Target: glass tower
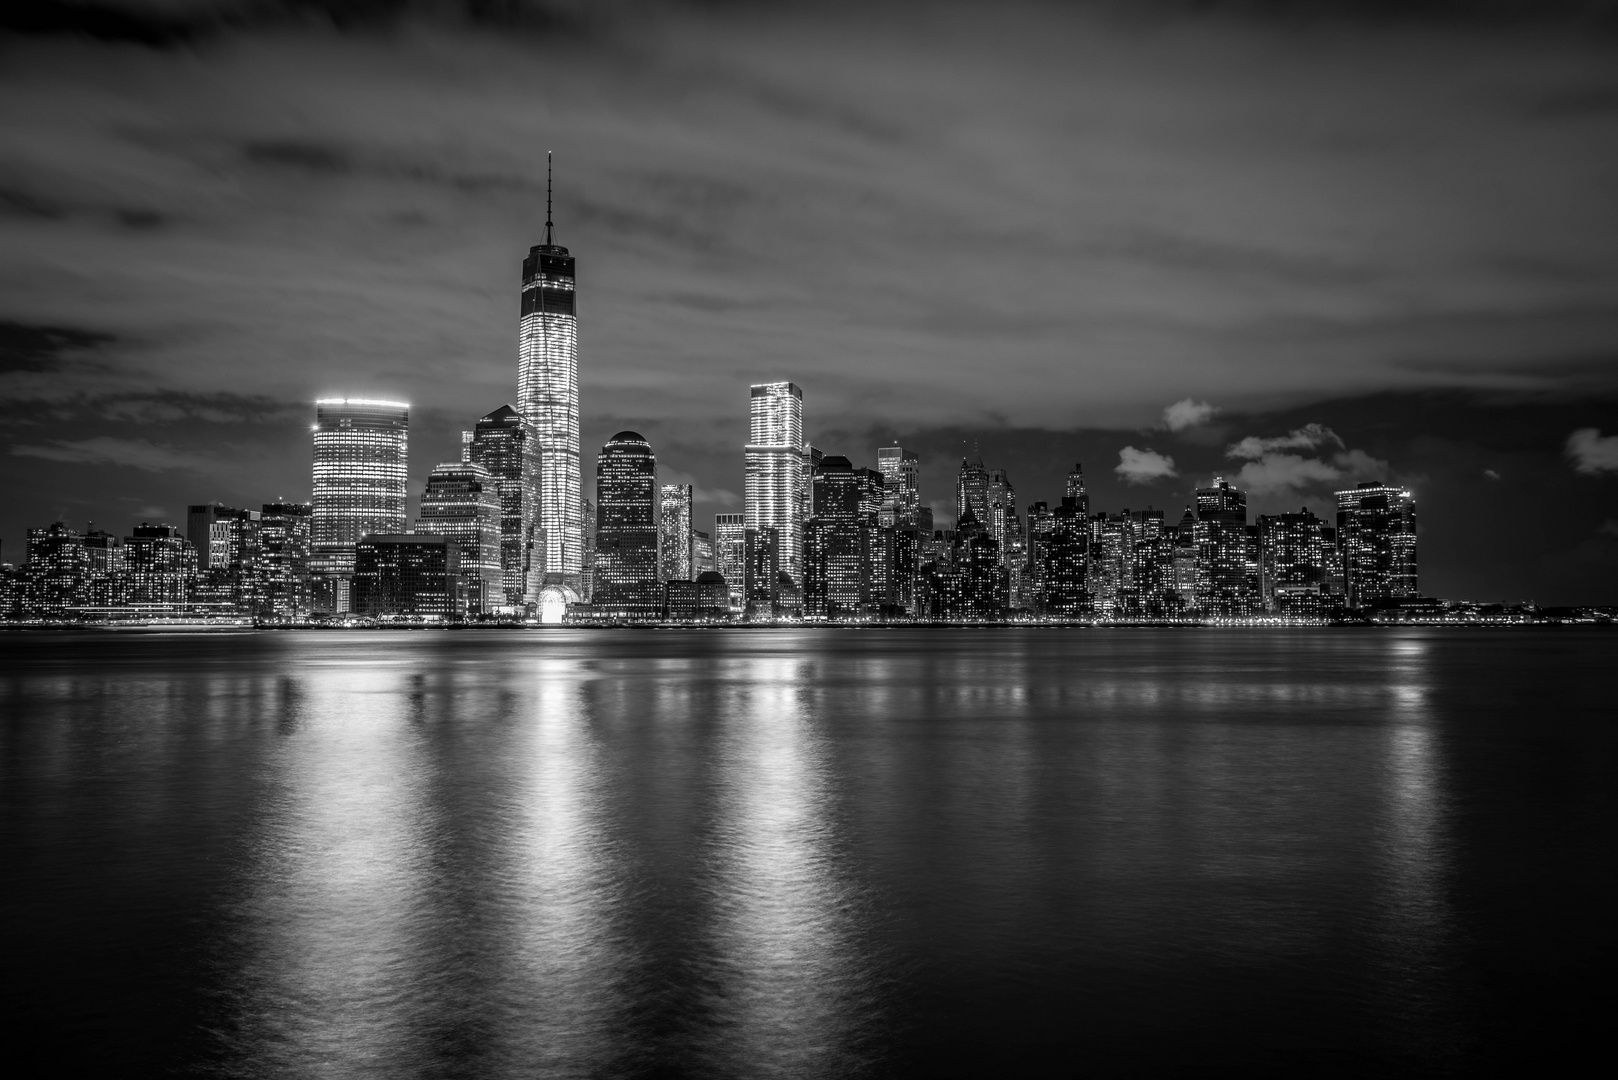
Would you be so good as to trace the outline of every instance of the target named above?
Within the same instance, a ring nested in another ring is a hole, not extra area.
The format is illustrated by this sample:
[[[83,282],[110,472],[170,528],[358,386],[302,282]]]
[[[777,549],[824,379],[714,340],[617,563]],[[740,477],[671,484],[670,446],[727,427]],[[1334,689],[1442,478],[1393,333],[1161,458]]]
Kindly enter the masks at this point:
[[[725,578],[730,597],[731,610],[740,611],[745,607],[744,588],[746,543],[745,538],[745,515],[738,513],[715,514],[714,549],[717,572]]]
[[[468,608],[479,613],[505,603],[502,563],[501,501],[498,481],[482,465],[464,460],[437,465],[427,479],[416,527],[416,532],[448,537],[457,543],[459,571],[466,586]]]
[[[745,446],[745,513],[747,529],[775,529],[779,570],[790,577],[801,588],[803,577],[803,542],[804,510],[807,499],[802,390],[791,382],[776,382],[751,386],[749,443]]]
[[[501,558],[505,605],[518,606],[538,600],[538,573],[532,573],[540,486],[540,463],[537,433],[533,423],[508,404],[479,419],[465,444],[466,459],[487,469],[495,481],[501,505]]]
[[[633,618],[657,618],[663,607],[658,571],[658,541],[656,461],[650,444],[635,431],[618,432],[602,449],[597,462],[597,527],[592,606],[598,611],[615,616]]]
[[[1337,530],[1347,588],[1348,606],[1358,608],[1418,595],[1416,508],[1411,490],[1366,481],[1353,489],[1335,493],[1338,501]]]
[[[659,534],[659,576],[662,581],[694,581],[696,575],[692,563],[692,539],[691,516],[693,488],[689,485],[662,485],[660,489]]]
[[[539,491],[535,562],[544,585],[564,587],[576,601],[582,590],[584,532],[580,462],[580,429],[575,278],[575,259],[566,248],[554,244],[550,205],[548,157],[546,242],[532,247],[523,263],[519,345],[519,412],[534,425],[538,440]]]
[[[401,533],[405,530],[408,447],[408,403],[379,400],[335,398],[317,400],[313,442],[313,493],[310,531],[312,572],[329,586],[319,598],[319,605],[329,610],[346,611],[346,583],[353,573],[355,545],[366,534]]]

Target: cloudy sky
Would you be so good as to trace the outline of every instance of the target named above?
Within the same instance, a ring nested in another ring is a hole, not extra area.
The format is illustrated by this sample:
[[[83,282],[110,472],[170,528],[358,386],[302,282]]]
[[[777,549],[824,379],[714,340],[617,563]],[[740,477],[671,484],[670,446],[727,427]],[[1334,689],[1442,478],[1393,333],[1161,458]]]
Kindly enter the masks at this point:
[[[60,518],[121,531],[145,518],[179,521],[188,502],[308,498],[311,400],[343,393],[410,400],[414,483],[458,449],[458,430],[514,396],[520,260],[543,231],[545,151],[556,153],[558,239],[579,257],[585,471],[608,435],[632,427],[651,439],[666,480],[697,485],[699,521],[738,507],[749,382],[787,378],[803,386],[811,440],[864,464],[893,439],[923,454],[923,496],[945,511],[963,446],[1008,469],[1023,501],[1059,498],[1062,475],[1082,460],[1097,508],[1180,507],[1213,474],[1237,478],[1257,511],[1331,506],[1333,489],[1376,477],[1413,485],[1421,507],[1423,592],[1483,599],[1618,602],[1618,6],[1598,2],[1013,3],[300,3],[38,2],[0,16],[0,456],[9,497],[0,504],[0,558],[20,558],[24,528]]]

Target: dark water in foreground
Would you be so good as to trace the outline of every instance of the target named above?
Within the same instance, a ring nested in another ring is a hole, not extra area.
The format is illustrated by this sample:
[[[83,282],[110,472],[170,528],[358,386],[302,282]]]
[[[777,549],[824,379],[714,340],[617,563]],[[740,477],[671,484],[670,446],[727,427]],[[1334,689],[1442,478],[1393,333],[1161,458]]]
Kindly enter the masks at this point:
[[[1614,946],[1614,732],[1618,634],[1568,631],[849,631],[274,634],[0,636],[0,865],[7,1025],[13,1054],[45,1053],[53,1071],[268,1076],[960,1076],[1459,1073],[1592,1051],[1609,1030]]]

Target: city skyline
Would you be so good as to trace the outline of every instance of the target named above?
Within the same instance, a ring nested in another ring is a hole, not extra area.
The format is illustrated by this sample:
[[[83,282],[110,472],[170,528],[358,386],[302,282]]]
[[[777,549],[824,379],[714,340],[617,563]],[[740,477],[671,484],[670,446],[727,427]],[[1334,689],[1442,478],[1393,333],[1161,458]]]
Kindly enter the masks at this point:
[[[1618,472],[1614,223],[1606,193],[1614,135],[1604,38],[1569,6],[1493,5],[1475,16],[1433,9],[1408,18],[1345,2],[1286,19],[1251,7],[1005,7],[985,48],[965,8],[914,25],[890,14],[789,5],[754,18],[651,4],[630,20],[576,13],[567,32],[520,3],[498,18],[404,12],[387,26],[361,15],[321,23],[266,4],[241,21],[194,13],[95,25],[64,9],[43,23],[3,24],[6,175],[0,178],[0,452],[16,495],[0,508],[0,558],[15,560],[30,525],[178,521],[191,503],[308,499],[302,435],[311,398],[372,397],[413,401],[412,501],[473,416],[511,402],[511,265],[541,236],[582,253],[578,446],[598,447],[616,430],[642,431],[692,494],[697,520],[743,509],[735,387],[790,378],[813,394],[811,441],[863,463],[894,442],[917,450],[929,508],[948,518],[952,462],[977,438],[1024,492],[1051,494],[1073,459],[1086,461],[1097,505],[1180,507],[1214,474],[1245,483],[1256,512],[1329,511],[1336,487],[1365,477],[1413,487],[1421,503],[1425,576],[1439,594],[1565,603],[1618,601]],[[556,149],[564,237],[543,234],[545,149]]]

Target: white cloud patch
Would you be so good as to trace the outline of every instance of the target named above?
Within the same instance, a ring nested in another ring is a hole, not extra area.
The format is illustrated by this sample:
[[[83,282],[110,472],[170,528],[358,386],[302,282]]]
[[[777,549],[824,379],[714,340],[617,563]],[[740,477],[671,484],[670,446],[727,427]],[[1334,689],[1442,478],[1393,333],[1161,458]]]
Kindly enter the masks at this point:
[[[1179,476],[1172,457],[1147,449],[1138,449],[1132,446],[1126,446],[1119,451],[1120,462],[1114,469],[1115,473],[1129,484],[1146,484],[1162,478]]]
[[[1344,475],[1341,470],[1322,460],[1284,453],[1272,453],[1244,465],[1234,478],[1234,485],[1256,495],[1269,495],[1293,491],[1318,483],[1340,482]]]
[[[1497,481],[1501,479],[1501,475],[1495,470],[1487,468],[1483,470],[1483,475],[1487,478],[1493,481]]]
[[[1227,456],[1255,460],[1275,451],[1313,449],[1329,444],[1344,447],[1343,440],[1330,429],[1317,423],[1310,423],[1285,435],[1267,438],[1251,436],[1245,438],[1227,448]]]
[[[1164,408],[1161,417],[1161,426],[1172,432],[1178,432],[1205,424],[1218,412],[1218,408],[1206,402],[1199,402],[1187,397]]]
[[[82,440],[53,440],[43,444],[19,445],[12,448],[11,455],[78,464],[124,466],[151,472],[182,471],[204,472],[213,464],[204,456],[156,444],[144,439],[128,439],[103,436]]]
[[[1577,472],[1592,475],[1598,475],[1605,472],[1618,472],[1618,435],[1603,436],[1598,428],[1582,428],[1571,433],[1566,442],[1565,452],[1572,461]]]

